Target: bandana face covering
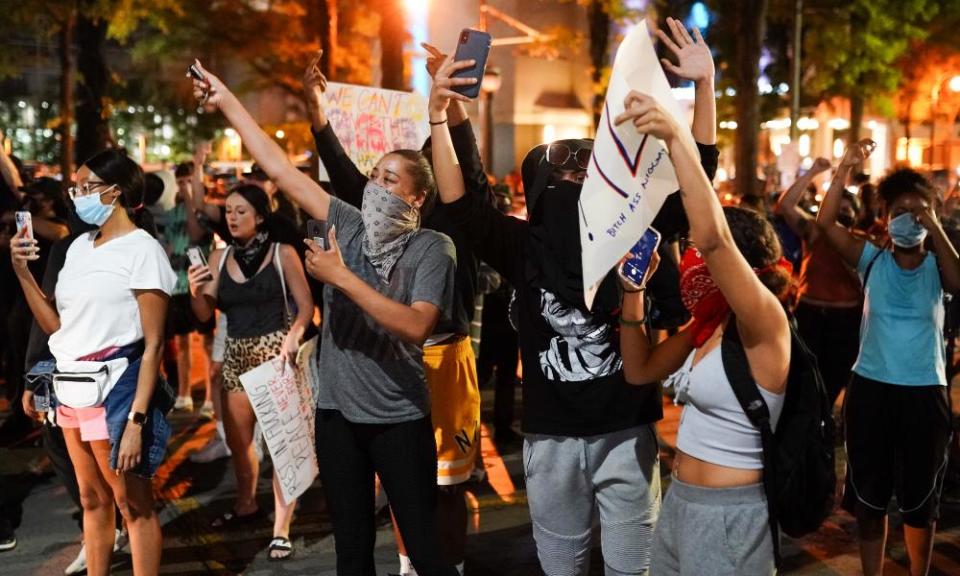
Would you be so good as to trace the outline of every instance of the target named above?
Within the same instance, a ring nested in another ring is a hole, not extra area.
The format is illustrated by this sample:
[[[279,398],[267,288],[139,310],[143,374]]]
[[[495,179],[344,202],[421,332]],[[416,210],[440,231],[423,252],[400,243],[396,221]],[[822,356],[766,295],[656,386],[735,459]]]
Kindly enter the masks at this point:
[[[691,328],[694,339],[694,346],[699,348],[710,338],[716,329],[724,320],[729,312],[729,306],[712,277],[703,258],[696,248],[690,246],[683,255],[680,266],[680,277],[681,297],[685,306],[693,317]]]
[[[244,277],[250,279],[259,271],[260,267],[267,255],[268,250],[270,246],[269,239],[269,234],[265,231],[258,231],[246,246],[242,246],[235,240],[233,244],[233,255]]]
[[[420,214],[419,209],[406,203],[388,190],[372,181],[368,181],[364,190],[361,212],[365,230],[362,247],[364,254],[374,267],[382,280],[387,283],[393,268],[403,253],[408,242],[420,227]]]

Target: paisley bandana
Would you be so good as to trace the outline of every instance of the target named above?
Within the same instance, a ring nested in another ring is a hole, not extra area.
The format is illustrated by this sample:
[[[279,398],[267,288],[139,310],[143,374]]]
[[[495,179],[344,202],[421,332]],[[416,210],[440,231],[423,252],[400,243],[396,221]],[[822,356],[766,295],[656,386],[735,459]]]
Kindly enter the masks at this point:
[[[691,246],[684,252],[680,265],[680,279],[681,297],[685,306],[693,317],[690,327],[694,340],[694,346],[699,348],[706,342],[725,319],[730,311],[729,305],[710,273],[706,263],[697,249]],[[791,275],[794,267],[782,256],[777,262],[753,271],[758,275],[769,272],[777,268],[781,268]]]
[[[362,244],[363,253],[372,264],[383,281],[388,282],[393,268],[403,253],[407,244],[420,227],[420,214],[419,209],[408,204],[385,188],[369,180],[365,186],[361,210],[365,232]]]

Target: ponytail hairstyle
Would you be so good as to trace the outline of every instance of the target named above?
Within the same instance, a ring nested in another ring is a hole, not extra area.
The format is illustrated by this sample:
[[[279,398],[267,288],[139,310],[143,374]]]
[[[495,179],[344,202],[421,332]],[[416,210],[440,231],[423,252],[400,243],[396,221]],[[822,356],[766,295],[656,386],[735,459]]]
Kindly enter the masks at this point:
[[[782,257],[782,248],[775,229],[767,219],[758,213],[747,209],[736,207],[724,207],[724,214],[736,246],[752,268],[758,271],[758,278],[781,302],[785,302],[789,296],[792,279],[787,271],[776,265]]]
[[[437,188],[429,156],[419,151],[408,149],[397,149],[386,154],[399,156],[405,160],[407,172],[413,179],[416,190],[425,194],[424,201],[420,208],[421,222],[434,211],[437,199]],[[425,143],[425,147],[432,151],[431,145]]]
[[[139,227],[155,237],[157,233],[152,216],[144,208],[145,184],[144,173],[140,166],[127,155],[125,150],[117,148],[107,148],[88,159],[84,164],[106,184],[116,186],[121,192],[118,198],[118,202],[126,211],[129,218]]]

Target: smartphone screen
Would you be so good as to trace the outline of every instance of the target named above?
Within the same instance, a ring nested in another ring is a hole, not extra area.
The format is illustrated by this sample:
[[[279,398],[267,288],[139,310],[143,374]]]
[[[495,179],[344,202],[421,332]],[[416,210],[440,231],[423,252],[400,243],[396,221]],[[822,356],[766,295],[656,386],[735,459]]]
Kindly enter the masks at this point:
[[[32,226],[32,214],[28,211],[15,211],[15,217],[16,227],[18,234],[22,229],[26,228],[27,230],[25,237],[28,238],[34,238]]]
[[[473,78],[477,80],[475,84],[464,86],[456,86],[451,89],[470,98],[476,98],[479,94],[486,64],[491,46],[492,39],[489,33],[471,29],[463,29],[460,35],[454,59],[455,61],[466,60],[475,60],[476,65],[456,72],[451,77],[458,78]]]
[[[620,272],[622,276],[634,284],[638,286],[642,285],[653,254],[657,249],[659,245],[661,237],[658,231],[651,227],[644,234],[638,242],[631,248],[629,257],[624,262],[621,268]]]
[[[324,220],[309,219],[307,223],[307,236],[311,238],[317,246],[323,250],[327,250],[327,222]]]

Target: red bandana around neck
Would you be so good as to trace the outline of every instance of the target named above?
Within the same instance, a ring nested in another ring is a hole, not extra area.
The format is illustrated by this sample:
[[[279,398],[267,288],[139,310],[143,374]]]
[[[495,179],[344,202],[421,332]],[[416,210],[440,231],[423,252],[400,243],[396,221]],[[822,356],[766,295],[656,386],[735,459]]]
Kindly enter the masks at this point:
[[[706,263],[699,251],[691,245],[684,253],[680,265],[680,285],[682,302],[693,317],[690,327],[694,340],[694,346],[698,348],[708,341],[717,328],[726,318],[730,310],[729,305],[710,273]],[[788,274],[792,274],[793,266],[782,256],[778,261],[760,269],[754,269],[755,273],[760,274],[768,272],[776,268],[783,268]]]

